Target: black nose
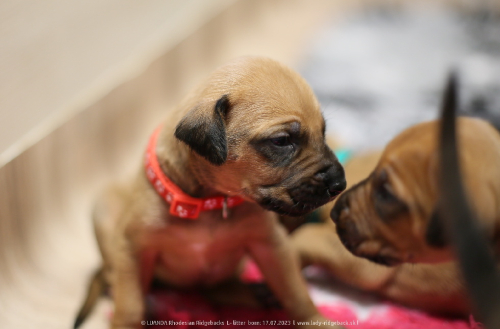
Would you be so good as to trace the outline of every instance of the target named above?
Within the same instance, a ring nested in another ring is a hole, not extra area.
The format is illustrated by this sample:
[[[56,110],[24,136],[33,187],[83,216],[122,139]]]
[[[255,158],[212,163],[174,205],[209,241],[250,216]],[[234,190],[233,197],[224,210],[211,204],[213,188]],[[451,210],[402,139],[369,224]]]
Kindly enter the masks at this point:
[[[340,214],[343,210],[348,208],[349,207],[348,200],[348,194],[347,192],[340,196],[339,198],[332,209],[330,215],[331,218],[335,224],[339,225]]]
[[[341,165],[332,165],[321,170],[316,173],[315,177],[322,180],[326,186],[330,195],[332,196],[336,196],[342,192],[346,187],[346,182],[344,170]]]

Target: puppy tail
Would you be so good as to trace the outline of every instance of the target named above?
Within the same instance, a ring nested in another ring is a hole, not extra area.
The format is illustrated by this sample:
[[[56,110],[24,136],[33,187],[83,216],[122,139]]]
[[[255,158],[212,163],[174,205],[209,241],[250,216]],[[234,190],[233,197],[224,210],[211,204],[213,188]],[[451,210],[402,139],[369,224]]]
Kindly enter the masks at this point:
[[[103,295],[106,290],[107,285],[104,274],[104,270],[101,266],[94,274],[90,282],[86,298],[76,318],[73,328],[76,329],[84,322],[93,309],[99,297]]]
[[[459,260],[460,266],[474,306],[480,321],[482,321],[486,328],[500,328],[500,277],[494,257],[469,205],[461,179],[456,133],[456,110],[458,106],[458,84],[457,77],[454,72],[450,77],[447,85],[442,106],[442,111],[439,154],[440,158],[440,175],[439,185],[441,193],[438,207],[439,217],[444,218],[444,223],[450,233],[449,235],[454,244]]]

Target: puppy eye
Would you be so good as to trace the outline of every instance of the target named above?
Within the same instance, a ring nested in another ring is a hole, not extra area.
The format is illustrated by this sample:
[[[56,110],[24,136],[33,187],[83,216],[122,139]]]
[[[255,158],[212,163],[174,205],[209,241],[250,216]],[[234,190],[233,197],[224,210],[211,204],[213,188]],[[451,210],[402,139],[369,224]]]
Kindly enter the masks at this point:
[[[394,194],[393,190],[389,181],[388,178],[387,172],[384,170],[382,170],[377,178],[376,177],[375,184],[375,196],[376,196],[378,200],[385,202],[397,201],[398,199]]]
[[[398,199],[394,196],[394,195],[390,186],[388,183],[387,183],[380,185],[377,189],[377,197],[382,200],[385,201],[394,201]]]
[[[384,170],[382,170],[379,175],[375,178],[373,194],[375,209],[378,215],[384,220],[390,220],[394,219],[403,214],[407,213],[409,209],[405,202],[398,198],[394,191],[388,178],[387,172]]]
[[[283,147],[291,145],[292,143],[289,135],[285,135],[287,136],[282,136],[278,137],[270,138],[270,142],[274,145],[279,147]]]

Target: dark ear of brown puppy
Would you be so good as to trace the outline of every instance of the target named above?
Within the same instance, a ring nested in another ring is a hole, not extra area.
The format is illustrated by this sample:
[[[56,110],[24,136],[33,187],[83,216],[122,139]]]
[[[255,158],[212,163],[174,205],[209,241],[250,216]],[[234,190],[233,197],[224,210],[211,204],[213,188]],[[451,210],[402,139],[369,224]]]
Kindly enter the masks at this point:
[[[438,214],[437,209],[432,214],[430,220],[429,220],[425,237],[428,244],[433,247],[438,248],[443,248],[449,245],[449,240],[446,234],[447,233],[444,224]]]
[[[207,109],[200,107],[195,108],[186,115],[177,126],[175,132],[175,137],[188,145],[194,151],[205,158],[213,164],[217,165],[221,165],[226,161],[228,152],[225,123],[226,115],[230,107],[230,103],[226,94],[218,100],[213,108]]]
[[[450,77],[447,85],[443,102],[442,112],[439,153],[440,157],[440,166],[439,185],[441,193],[438,207],[439,211],[439,216],[443,219],[455,248],[474,308],[479,319],[488,329],[495,329],[500,328],[500,277],[495,260],[485,237],[482,232],[468,203],[461,179],[456,133],[456,112],[458,105],[458,85],[457,76],[454,72]]]

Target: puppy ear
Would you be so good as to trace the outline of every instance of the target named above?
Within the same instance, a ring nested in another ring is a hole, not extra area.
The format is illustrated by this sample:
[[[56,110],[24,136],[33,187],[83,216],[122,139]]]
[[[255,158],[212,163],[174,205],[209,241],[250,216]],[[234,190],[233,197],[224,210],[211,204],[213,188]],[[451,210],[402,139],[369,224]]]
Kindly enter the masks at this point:
[[[226,160],[228,154],[225,121],[226,115],[230,107],[230,103],[226,94],[218,100],[213,108],[208,109],[201,107],[197,107],[190,111],[181,121],[177,126],[175,132],[175,137],[188,145],[194,151],[215,165],[222,165]]]
[[[437,210],[434,211],[428,223],[426,234],[425,238],[427,243],[431,246],[437,248],[445,248],[448,244],[448,238],[447,240],[444,224],[439,215]]]

